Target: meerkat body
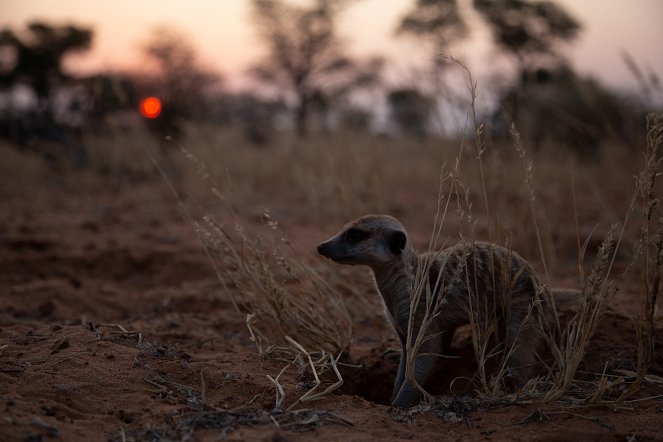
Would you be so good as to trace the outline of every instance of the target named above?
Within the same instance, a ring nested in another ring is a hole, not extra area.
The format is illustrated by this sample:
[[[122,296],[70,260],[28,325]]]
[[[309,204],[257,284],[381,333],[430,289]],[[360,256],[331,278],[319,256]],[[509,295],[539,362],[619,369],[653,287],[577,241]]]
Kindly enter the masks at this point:
[[[537,361],[536,353],[543,336],[541,326],[550,320],[547,296],[530,265],[519,255],[495,244],[483,243],[466,243],[434,253],[419,255],[411,244],[401,223],[392,217],[384,215],[367,215],[345,226],[341,232],[317,247],[320,254],[341,264],[366,265],[372,269],[377,287],[384,303],[390,320],[402,344],[401,360],[392,395],[392,405],[402,407],[414,406],[421,398],[419,390],[406,380],[407,338],[411,315],[413,335],[418,334],[425,315],[424,301],[420,303],[410,316],[412,292],[418,270],[427,272],[428,284],[433,295],[442,298],[439,312],[425,332],[427,337],[419,349],[414,366],[414,378],[419,385],[425,388],[433,379],[441,355],[447,354],[455,328],[471,323],[471,314],[477,322],[495,320],[497,327],[496,336],[504,351],[511,353],[506,363],[513,373],[517,383],[524,384],[530,375],[532,367]]]

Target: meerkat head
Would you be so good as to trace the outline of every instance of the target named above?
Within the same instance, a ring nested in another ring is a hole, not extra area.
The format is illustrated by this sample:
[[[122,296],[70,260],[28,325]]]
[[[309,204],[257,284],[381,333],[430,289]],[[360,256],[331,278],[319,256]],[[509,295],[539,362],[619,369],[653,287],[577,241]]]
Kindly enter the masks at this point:
[[[401,223],[391,216],[383,215],[366,215],[348,224],[337,234],[317,247],[318,253],[338,263],[353,265],[367,265],[375,269],[383,265],[400,259],[403,251],[406,247],[407,239],[406,232]]]

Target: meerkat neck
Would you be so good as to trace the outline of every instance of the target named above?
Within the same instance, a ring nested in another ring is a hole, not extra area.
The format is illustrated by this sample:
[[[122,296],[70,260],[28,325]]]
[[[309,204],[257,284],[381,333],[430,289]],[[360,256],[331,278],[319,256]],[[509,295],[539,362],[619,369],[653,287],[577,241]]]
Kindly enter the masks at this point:
[[[399,256],[399,259],[395,259],[377,268],[373,268],[376,284],[386,307],[392,317],[397,317],[406,312],[409,312],[410,294],[417,257],[416,251],[408,244]]]

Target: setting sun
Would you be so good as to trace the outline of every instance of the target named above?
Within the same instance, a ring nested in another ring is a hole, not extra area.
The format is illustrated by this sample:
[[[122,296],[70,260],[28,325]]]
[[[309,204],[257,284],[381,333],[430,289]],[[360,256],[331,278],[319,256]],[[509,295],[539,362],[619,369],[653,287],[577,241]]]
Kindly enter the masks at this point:
[[[162,103],[158,98],[154,97],[147,97],[140,102],[139,108],[141,113],[144,117],[152,119],[157,118],[161,114],[162,108]]]

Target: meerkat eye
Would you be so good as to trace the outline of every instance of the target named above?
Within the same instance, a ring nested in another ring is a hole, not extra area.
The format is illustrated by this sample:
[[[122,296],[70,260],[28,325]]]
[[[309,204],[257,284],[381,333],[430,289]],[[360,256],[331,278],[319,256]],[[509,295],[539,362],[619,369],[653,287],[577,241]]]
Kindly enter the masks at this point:
[[[352,244],[356,244],[367,238],[369,235],[369,233],[355,228],[351,228],[346,231],[345,237],[346,241]]]

